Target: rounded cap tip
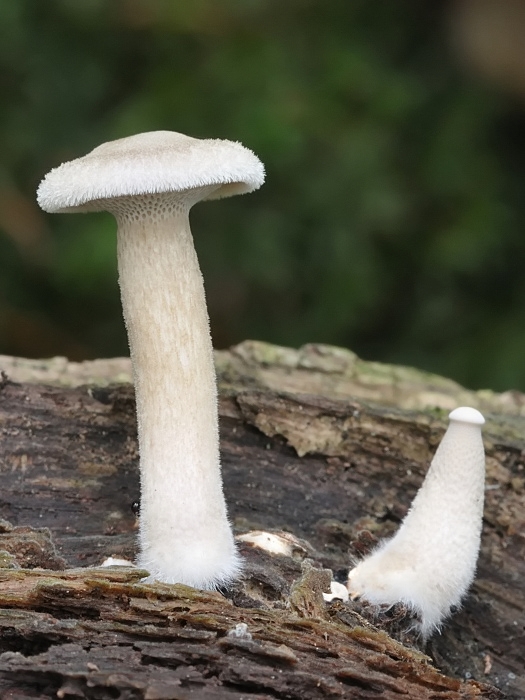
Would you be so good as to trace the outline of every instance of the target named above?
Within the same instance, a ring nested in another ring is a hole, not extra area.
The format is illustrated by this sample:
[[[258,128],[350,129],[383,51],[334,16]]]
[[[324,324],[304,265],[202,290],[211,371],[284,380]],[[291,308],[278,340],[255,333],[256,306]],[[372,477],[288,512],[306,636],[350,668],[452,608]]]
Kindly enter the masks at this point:
[[[478,410],[470,407],[458,407],[452,411],[449,415],[449,420],[454,421],[468,423],[478,425],[482,425],[486,422],[483,416]]]

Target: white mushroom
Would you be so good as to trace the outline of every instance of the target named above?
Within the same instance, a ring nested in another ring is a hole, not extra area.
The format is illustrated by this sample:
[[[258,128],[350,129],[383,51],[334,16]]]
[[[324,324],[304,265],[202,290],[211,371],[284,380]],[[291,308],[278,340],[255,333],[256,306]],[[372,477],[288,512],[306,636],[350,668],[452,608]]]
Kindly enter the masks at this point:
[[[179,582],[199,588],[212,588],[230,581],[238,575],[240,566],[224,502],[219,456],[217,396],[212,347],[202,278],[193,244],[188,215],[191,206],[203,199],[214,199],[254,191],[264,182],[264,167],[256,156],[240,144],[221,140],[202,140],[171,132],[161,131],[141,134],[103,144],[85,156],[64,164],[48,173],[38,188],[38,203],[47,212],[110,211],[118,222],[117,248],[120,289],[135,382],[140,455],[141,493],[138,565],[150,572],[150,579],[172,583]]]
[[[421,621],[420,630],[424,640],[439,627],[442,620],[449,615],[453,607],[459,605],[474,578],[480,543],[484,499],[485,459],[481,430],[485,421],[481,413],[473,408],[461,407],[451,412],[449,426],[435,454],[426,477],[399,530],[393,538],[380,544],[378,548],[350,571],[347,586],[352,598],[362,598],[373,604],[394,604],[400,601],[417,613]]]

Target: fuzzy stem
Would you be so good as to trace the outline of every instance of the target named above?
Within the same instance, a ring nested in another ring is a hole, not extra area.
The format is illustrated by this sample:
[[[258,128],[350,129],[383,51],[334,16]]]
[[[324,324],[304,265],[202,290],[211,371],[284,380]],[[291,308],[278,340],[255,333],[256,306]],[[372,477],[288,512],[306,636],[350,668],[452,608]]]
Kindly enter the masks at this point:
[[[428,566],[436,567],[435,557],[439,557],[439,564],[465,572],[465,553],[476,552],[468,577],[473,576],[479,546],[484,500],[484,450],[479,426],[451,420],[447,431],[437,450],[422,487],[419,491],[396,537],[399,545],[409,550],[426,540],[426,546],[421,549],[420,556],[428,556]]]
[[[203,283],[191,235],[188,214],[192,202],[176,201],[173,194],[124,199],[112,209],[118,221],[118,255],[119,281],[135,381],[141,474],[140,543],[139,565],[149,570],[151,579],[172,583],[178,582],[200,588],[213,588],[232,579],[239,571],[238,559],[224,501],[220,469],[216,382]]]
[[[419,615],[422,635],[425,639],[437,628],[453,607],[458,605],[473,580],[479,550],[484,498],[485,460],[481,431],[483,417],[475,409],[461,408],[452,413],[449,427],[435,454],[426,477],[399,530],[393,538],[385,542],[350,571],[347,586],[352,597],[362,597],[371,603],[391,605],[401,601]]]

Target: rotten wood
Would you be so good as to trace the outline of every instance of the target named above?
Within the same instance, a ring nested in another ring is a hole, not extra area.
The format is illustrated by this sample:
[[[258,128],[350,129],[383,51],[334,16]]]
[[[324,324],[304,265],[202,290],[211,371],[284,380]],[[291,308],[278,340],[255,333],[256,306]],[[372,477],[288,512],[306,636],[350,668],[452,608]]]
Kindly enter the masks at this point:
[[[142,585],[139,571],[85,568],[99,565],[106,556],[134,557],[136,520],[130,506],[139,496],[133,389],[127,380],[130,366],[125,360],[102,361],[90,366],[0,358],[6,376],[0,385],[0,466],[2,481],[0,539],[0,690],[24,688],[17,697],[156,698],[396,698],[497,698],[499,686],[508,698],[525,698],[525,402],[519,393],[468,392],[451,381],[407,369],[362,362],[346,350],[311,345],[297,351],[250,342],[216,355],[220,384],[221,443],[226,497],[236,531],[284,531],[291,544],[289,556],[273,556],[244,542],[241,546],[246,562],[244,580],[224,595],[200,593],[183,587]],[[446,412],[458,404],[477,406],[486,414],[487,486],[483,542],[477,579],[464,605],[425,650],[435,665],[414,647],[395,641],[388,633],[406,640],[406,628],[375,610],[374,627],[361,616],[371,612],[338,602],[325,605],[320,594],[329,567],[341,581],[348,569],[350,553],[358,551],[362,529],[379,538],[394,532],[421,482],[446,425]]]

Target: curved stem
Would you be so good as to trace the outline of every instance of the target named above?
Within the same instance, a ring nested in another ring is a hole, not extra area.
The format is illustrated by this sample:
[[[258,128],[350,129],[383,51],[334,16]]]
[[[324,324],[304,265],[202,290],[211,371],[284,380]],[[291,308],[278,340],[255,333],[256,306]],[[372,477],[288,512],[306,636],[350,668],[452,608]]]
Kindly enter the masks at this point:
[[[347,587],[352,597],[362,597],[374,604],[394,604],[402,601],[420,615],[422,636],[426,638],[437,628],[453,607],[458,605],[473,580],[480,544],[484,496],[485,460],[480,424],[452,420],[435,454],[426,477],[412,504],[411,508],[395,536],[382,544],[349,572]]]

